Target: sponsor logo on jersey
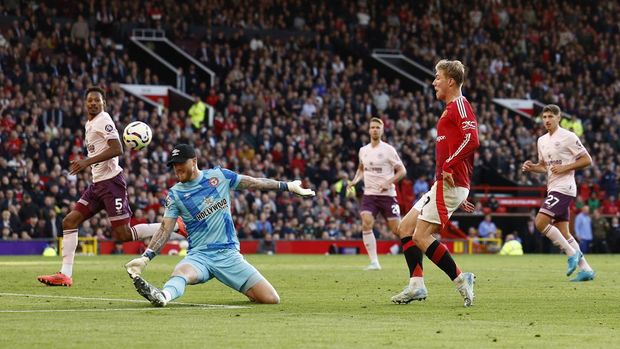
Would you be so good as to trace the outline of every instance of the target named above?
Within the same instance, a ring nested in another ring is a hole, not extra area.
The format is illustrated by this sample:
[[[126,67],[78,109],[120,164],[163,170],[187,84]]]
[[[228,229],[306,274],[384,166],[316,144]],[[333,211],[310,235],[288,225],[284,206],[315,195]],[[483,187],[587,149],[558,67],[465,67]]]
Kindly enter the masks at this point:
[[[211,205],[207,207],[195,216],[196,221],[197,220],[203,220],[207,218],[218,211],[222,210],[228,207],[228,203],[225,197],[220,200],[216,201]]]
[[[438,143],[446,139],[446,136],[444,135],[440,135],[442,136],[437,136],[436,141]]]
[[[165,203],[165,207],[168,208],[172,205],[173,200],[171,196],[172,195],[168,195],[166,198]]]

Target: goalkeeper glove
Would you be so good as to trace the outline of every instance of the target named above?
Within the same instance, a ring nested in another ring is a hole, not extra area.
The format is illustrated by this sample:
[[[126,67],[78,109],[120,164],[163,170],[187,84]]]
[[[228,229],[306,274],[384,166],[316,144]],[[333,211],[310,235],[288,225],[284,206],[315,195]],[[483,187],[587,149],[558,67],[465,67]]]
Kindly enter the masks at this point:
[[[155,253],[151,250],[147,248],[147,251],[140,257],[134,259],[127,263],[125,267],[129,275],[132,279],[140,275],[147,265],[150,260],[155,257]]]
[[[288,191],[292,192],[296,194],[304,197],[311,196],[315,196],[315,192],[313,190],[301,187],[301,182],[300,180],[296,180],[294,181],[285,183],[287,184]]]

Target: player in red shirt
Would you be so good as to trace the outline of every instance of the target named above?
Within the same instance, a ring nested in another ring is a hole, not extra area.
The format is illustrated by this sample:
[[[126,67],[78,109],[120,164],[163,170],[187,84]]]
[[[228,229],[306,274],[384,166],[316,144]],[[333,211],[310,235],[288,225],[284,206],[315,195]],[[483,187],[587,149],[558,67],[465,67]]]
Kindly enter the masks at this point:
[[[440,232],[454,211],[462,205],[467,210],[471,208],[466,199],[469,193],[471,176],[473,171],[474,154],[479,145],[476,117],[468,101],[460,92],[464,79],[464,65],[459,61],[442,60],[437,63],[435,79],[433,83],[437,98],[445,103],[446,107],[437,124],[436,153],[436,181],[428,192],[422,196],[402,221],[399,231],[411,277],[409,285],[400,293],[392,297],[392,302],[402,304],[427,298],[427,290],[424,284],[422,263],[423,253],[449,276],[462,296],[466,307],[472,306],[474,297],[474,274],[461,272],[446,247],[435,239],[432,235]]]

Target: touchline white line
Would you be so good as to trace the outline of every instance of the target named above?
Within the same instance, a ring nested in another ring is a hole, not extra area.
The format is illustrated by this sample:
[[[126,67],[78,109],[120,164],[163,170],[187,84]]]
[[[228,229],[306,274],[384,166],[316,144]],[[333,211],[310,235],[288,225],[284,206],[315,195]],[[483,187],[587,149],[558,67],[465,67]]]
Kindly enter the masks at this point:
[[[75,296],[42,295],[38,294],[3,293],[0,293],[0,296],[18,297],[46,298],[75,300],[98,301],[127,302],[132,303],[150,303],[145,300],[130,299],[112,298],[85,297]],[[169,304],[173,309],[177,305],[183,306],[182,308],[196,307],[207,308],[234,309],[246,309],[251,308],[246,306],[221,305],[213,304],[183,303],[185,302],[173,302]],[[8,312],[5,310],[0,310],[0,312]],[[158,308],[145,308],[148,309],[160,309]],[[18,312],[16,311],[8,311],[11,312]]]

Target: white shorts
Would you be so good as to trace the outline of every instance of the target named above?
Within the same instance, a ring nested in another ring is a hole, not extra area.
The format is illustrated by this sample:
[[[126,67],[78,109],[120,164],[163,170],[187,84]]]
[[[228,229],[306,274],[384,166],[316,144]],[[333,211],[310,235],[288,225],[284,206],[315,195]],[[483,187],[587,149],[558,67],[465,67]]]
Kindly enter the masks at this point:
[[[438,181],[436,181],[428,192],[423,195],[412,207],[421,213],[418,218],[427,222],[442,225],[446,223],[453,213],[461,204],[468,197],[469,189],[462,187],[450,187],[443,190],[443,199],[438,202],[437,197]],[[442,224],[440,214],[442,210],[445,220]]]

